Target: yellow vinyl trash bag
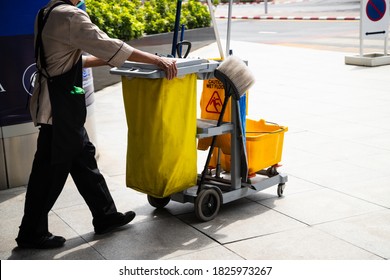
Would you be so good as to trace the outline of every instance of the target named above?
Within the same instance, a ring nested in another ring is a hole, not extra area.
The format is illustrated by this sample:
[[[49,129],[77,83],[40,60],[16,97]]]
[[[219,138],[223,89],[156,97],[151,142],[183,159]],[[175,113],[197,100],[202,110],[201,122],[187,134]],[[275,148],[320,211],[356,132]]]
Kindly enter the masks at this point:
[[[197,179],[196,121],[196,84],[197,78],[196,74],[191,74],[171,80],[163,79],[130,78],[122,77],[123,96],[128,128],[128,138],[126,168],[126,186],[158,198],[165,197],[196,185]]]

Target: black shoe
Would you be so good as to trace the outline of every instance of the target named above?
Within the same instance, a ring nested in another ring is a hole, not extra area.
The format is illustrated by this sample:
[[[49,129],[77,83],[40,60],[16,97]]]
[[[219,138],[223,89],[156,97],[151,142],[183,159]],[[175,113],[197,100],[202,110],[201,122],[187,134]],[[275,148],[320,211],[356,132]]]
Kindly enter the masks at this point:
[[[24,248],[43,249],[47,249],[58,248],[63,246],[66,240],[64,237],[60,236],[56,236],[50,233],[49,233],[36,240],[22,240],[19,238],[16,239],[19,248]]]
[[[118,212],[106,218],[106,221],[94,222],[94,229],[96,234],[104,234],[109,232],[119,227],[123,226],[127,224],[133,220],[136,214],[132,211],[127,211],[129,212],[123,213],[125,214]]]

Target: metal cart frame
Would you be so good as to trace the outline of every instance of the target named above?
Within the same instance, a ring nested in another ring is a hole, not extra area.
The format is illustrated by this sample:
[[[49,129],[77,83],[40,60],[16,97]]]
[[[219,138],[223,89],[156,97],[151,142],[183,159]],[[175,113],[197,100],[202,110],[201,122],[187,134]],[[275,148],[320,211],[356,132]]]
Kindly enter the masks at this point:
[[[288,180],[287,174],[280,174],[277,170],[277,165],[274,165],[265,170],[261,170],[256,173],[256,177],[248,179],[247,159],[245,148],[245,144],[239,140],[242,133],[242,128],[240,118],[238,101],[240,97],[237,93],[234,93],[234,86],[229,85],[229,81],[221,77],[217,77],[224,83],[225,91],[225,99],[223,108],[218,121],[201,119],[197,119],[197,138],[200,139],[209,137],[213,137],[205,167],[202,173],[198,175],[198,185],[193,187],[172,195],[166,198],[154,198],[148,194],[148,200],[151,205],[157,208],[162,208],[166,206],[171,199],[176,202],[185,203],[189,202],[194,204],[195,213],[198,219],[202,221],[210,221],[216,217],[222,205],[242,198],[271,187],[277,185],[277,194],[280,198],[284,193],[285,184]],[[214,140],[216,136],[226,134],[231,133],[231,166],[229,175],[226,174],[226,178],[221,178],[218,169],[214,175],[206,171],[214,145]],[[225,110],[224,109],[230,96],[233,96],[231,104],[231,122],[221,122]]]
[[[248,179],[248,170],[245,144],[242,142],[242,129],[238,101],[240,97],[236,91],[234,85],[229,84],[229,80],[222,77],[217,77],[217,72],[215,70],[219,64],[214,61],[210,61],[202,59],[179,59],[177,64],[184,64],[179,70],[179,75],[184,75],[190,73],[197,73],[199,79],[203,80],[216,77],[224,83],[225,91],[225,99],[223,108],[218,121],[201,119],[197,120],[197,138],[200,139],[210,137],[214,138],[219,135],[227,134],[231,134],[231,153],[230,174],[226,174],[226,178],[221,178],[219,170],[214,175],[207,171],[209,162],[214,145],[212,144],[209,150],[209,155],[203,172],[198,175],[198,180],[197,185],[166,197],[162,198],[157,198],[147,194],[149,204],[157,208],[162,208],[166,206],[170,200],[183,203],[189,202],[194,204],[195,212],[196,216],[202,221],[208,221],[214,219],[217,215],[222,205],[258,192],[273,186],[277,185],[277,195],[282,197],[285,185],[288,179],[286,174],[278,174],[276,165],[270,167],[266,170],[259,170],[254,178]],[[122,67],[110,69],[110,73],[113,74],[131,77],[156,78],[164,78],[164,72],[149,64],[126,62]],[[222,118],[230,97],[232,97],[231,108],[231,122],[222,122]]]

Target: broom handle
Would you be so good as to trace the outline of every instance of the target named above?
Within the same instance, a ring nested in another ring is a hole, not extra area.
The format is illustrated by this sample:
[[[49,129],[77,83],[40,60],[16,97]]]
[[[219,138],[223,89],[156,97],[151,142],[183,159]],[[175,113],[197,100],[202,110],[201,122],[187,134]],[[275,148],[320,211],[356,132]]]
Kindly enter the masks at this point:
[[[176,10],[176,14],[175,21],[173,38],[171,54],[174,57],[176,57],[176,52],[178,37],[179,27],[181,15],[182,0],[178,0],[177,3]]]
[[[244,140],[243,125],[240,112],[240,107],[239,100],[236,100],[236,110],[237,126],[238,134],[237,136],[239,141],[240,149],[240,159],[241,169],[240,167],[242,181],[247,183],[248,175],[248,164],[247,159],[246,144]]]
[[[231,28],[232,12],[233,4],[233,0],[229,0],[228,17],[227,31],[226,48],[226,54],[227,56],[230,52],[230,46]]]

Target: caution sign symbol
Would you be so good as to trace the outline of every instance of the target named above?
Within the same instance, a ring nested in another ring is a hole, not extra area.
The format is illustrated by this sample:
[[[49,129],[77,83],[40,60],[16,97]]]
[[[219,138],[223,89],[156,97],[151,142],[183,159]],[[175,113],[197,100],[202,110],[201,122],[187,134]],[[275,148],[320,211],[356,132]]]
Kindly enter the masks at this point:
[[[222,104],[223,102],[218,93],[218,91],[214,91],[206,107],[206,112],[211,113],[219,114],[221,112]]]

